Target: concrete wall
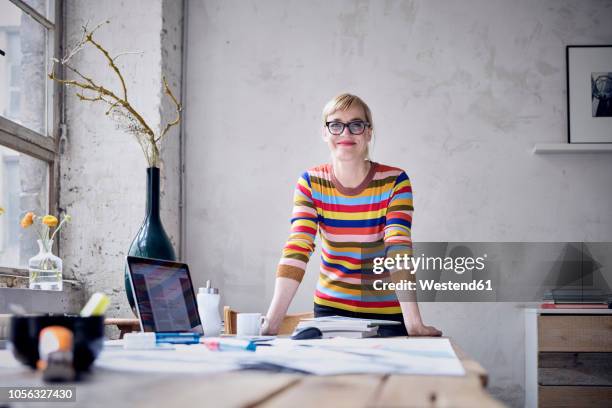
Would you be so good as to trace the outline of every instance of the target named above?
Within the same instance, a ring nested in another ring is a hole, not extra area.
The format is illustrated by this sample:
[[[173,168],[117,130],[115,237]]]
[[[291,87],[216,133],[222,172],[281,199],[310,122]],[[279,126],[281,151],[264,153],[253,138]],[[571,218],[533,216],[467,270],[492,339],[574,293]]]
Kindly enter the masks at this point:
[[[612,240],[611,184],[612,162],[609,155],[583,154],[541,156],[530,153],[536,142],[566,142],[565,46],[569,44],[608,44],[612,42],[612,2],[598,0],[500,1],[276,1],[218,1],[191,0],[189,6],[186,112],[186,255],[198,285],[209,279],[222,290],[223,302],[240,310],[265,311],[272,294],[275,267],[288,232],[293,184],[304,169],[328,160],[328,150],[320,139],[319,111],[327,100],[343,90],[363,96],[373,110],[376,127],[373,159],[402,167],[410,174],[415,192],[414,240],[421,241],[608,241]],[[425,321],[441,328],[490,371],[492,392],[514,407],[523,403],[523,323],[519,304],[422,304]],[[316,254],[291,310],[310,310],[319,261]]]
[[[126,317],[131,315],[125,294],[123,280],[124,260],[129,246],[144,218],[145,204],[146,159],[134,137],[116,128],[115,124],[104,113],[105,106],[81,102],[68,90],[66,98],[66,120],[68,127],[68,139],[61,163],[60,206],[73,216],[73,221],[62,234],[61,250],[66,276],[78,279],[83,283],[87,295],[99,290],[111,296],[112,304],[108,315]],[[163,100],[162,75],[166,76],[170,85],[180,99],[181,79],[181,50],[182,2],[169,0],[91,1],[73,1],[66,1],[66,38],[69,45],[80,39],[82,25],[89,21],[90,28],[107,19],[112,23],[98,30],[95,37],[114,55],[126,51],[140,51],[142,54],[121,56],[118,61],[127,82],[129,98],[154,128],[158,128],[162,120],[160,107],[166,106]],[[179,156],[178,129],[168,135],[168,142],[162,148],[163,164],[162,197],[162,219],[177,251],[179,242]],[[94,51],[88,50],[78,55],[74,61],[76,67],[98,81],[118,89],[118,82],[109,68]]]
[[[68,284],[64,284],[64,291],[37,291],[34,297],[31,290],[26,288],[12,288],[0,287],[0,314],[15,313],[11,308],[12,304],[20,305],[29,313],[79,313],[84,303],[83,294],[80,290],[73,288],[67,289]],[[1,340],[3,335],[0,335]]]

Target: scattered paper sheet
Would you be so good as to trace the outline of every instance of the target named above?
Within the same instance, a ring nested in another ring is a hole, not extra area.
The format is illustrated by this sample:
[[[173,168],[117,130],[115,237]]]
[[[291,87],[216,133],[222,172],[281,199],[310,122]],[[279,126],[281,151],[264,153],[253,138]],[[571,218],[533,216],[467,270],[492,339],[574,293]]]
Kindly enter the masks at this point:
[[[194,345],[188,346],[178,345],[173,348],[149,350],[126,350],[119,348],[105,348],[96,361],[95,366],[112,370],[146,372],[185,373],[202,373],[230,371],[240,369],[239,361],[249,357],[243,352],[218,352],[210,351],[202,345]]]
[[[258,347],[256,352],[241,351],[233,352],[221,352],[211,351],[201,345],[177,345],[174,349],[160,350],[125,350],[115,347],[107,347],[95,362],[96,366],[113,370],[188,373],[205,373],[231,371],[242,369],[271,369],[286,370],[317,375],[332,375],[362,373],[434,375],[464,375],[465,372],[448,339],[416,338],[382,338],[359,339],[335,338],[329,339],[296,341],[288,339],[277,339],[271,342],[271,346]]]
[[[308,340],[298,341],[287,339],[278,339],[273,342],[274,350],[269,351],[271,357],[278,357],[282,355],[280,350],[285,349],[286,365],[319,375],[332,375],[356,373],[406,374],[431,375],[464,375],[465,371],[460,361],[457,357],[448,339],[444,338],[386,338],[350,339],[337,337],[332,339]],[[266,353],[267,350],[258,349],[258,353]],[[325,365],[319,362],[326,361]]]

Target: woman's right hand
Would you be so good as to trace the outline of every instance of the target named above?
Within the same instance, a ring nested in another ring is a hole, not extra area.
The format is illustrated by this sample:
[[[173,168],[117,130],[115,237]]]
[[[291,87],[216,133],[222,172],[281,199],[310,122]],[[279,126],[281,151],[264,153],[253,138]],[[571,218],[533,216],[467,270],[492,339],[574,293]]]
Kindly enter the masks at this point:
[[[263,323],[262,326],[261,331],[261,335],[277,335],[278,333],[278,328],[273,328],[270,324],[270,322],[268,318],[266,318]]]
[[[266,316],[262,325],[261,334],[264,335],[277,335],[279,330],[290,304],[299,286],[299,282],[293,279],[282,277],[277,277],[275,283],[275,288],[273,298]]]
[[[437,337],[442,335],[441,331],[432,326],[427,326],[423,324],[417,324],[415,325],[407,326],[407,331],[410,336],[426,336]]]

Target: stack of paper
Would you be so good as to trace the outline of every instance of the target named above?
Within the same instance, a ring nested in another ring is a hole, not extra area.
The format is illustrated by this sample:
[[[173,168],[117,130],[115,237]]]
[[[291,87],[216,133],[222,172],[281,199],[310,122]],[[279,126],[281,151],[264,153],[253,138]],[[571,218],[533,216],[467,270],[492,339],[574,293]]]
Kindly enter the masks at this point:
[[[355,318],[336,316],[302,319],[296,327],[296,331],[309,327],[317,327],[323,334],[323,338],[341,337],[350,338],[364,338],[376,336],[380,325],[398,325],[402,323],[385,320],[378,320]]]

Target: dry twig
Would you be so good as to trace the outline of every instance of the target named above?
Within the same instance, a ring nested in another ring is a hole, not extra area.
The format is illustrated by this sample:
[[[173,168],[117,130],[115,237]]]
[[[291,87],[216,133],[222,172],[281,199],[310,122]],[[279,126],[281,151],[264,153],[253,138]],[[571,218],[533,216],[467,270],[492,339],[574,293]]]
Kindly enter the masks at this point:
[[[95,31],[110,21],[105,21],[92,29],[88,29],[87,24],[82,27],[83,34],[80,40],[68,52],[61,60],[53,59],[52,69],[48,78],[78,90],[76,95],[80,100],[94,103],[101,102],[107,105],[106,115],[110,115],[117,123],[118,127],[135,136],[143,151],[150,167],[158,167],[160,163],[160,143],[172,127],[180,124],[182,107],[173,93],[167,82],[165,76],[163,79],[164,93],[169,97],[175,107],[176,115],[175,119],[166,123],[160,130],[157,136],[144,118],[129,101],[126,82],[124,76],[114,61],[121,56],[139,52],[123,52],[113,57],[107,49],[94,38]],[[71,64],[71,59],[87,47],[97,50],[104,58],[120,82],[121,88],[121,94],[114,91],[109,87],[99,84],[92,78],[84,74]],[[74,75],[75,79],[66,79],[56,76],[56,64],[60,64]]]

